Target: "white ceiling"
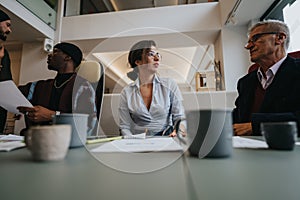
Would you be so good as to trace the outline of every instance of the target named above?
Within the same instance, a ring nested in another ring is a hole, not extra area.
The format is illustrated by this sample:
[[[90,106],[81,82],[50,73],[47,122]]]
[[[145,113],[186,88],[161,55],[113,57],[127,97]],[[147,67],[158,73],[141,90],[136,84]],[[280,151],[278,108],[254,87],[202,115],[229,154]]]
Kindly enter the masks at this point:
[[[167,75],[165,76],[179,77],[177,81],[180,82],[184,80],[190,81],[188,77],[190,66],[197,68],[198,71],[213,70],[211,63],[213,60],[213,56],[203,57],[207,56],[207,50],[213,55],[213,48],[208,44],[213,44],[219,33],[217,32],[212,32],[196,33],[186,33],[189,37],[193,38],[197,37],[197,41],[201,41],[201,47],[192,45],[189,48],[185,47],[175,49],[171,47],[159,49],[163,55],[163,59],[160,71],[161,76]],[[252,20],[259,19],[274,1],[275,0],[242,0],[236,11],[235,16],[236,24],[229,23],[228,26],[239,25],[247,25]],[[0,7],[2,9],[7,11],[12,20],[12,28],[13,32],[9,38],[8,44],[10,42],[12,46],[16,46],[24,42],[39,41],[46,37],[29,24],[12,13]],[[112,71],[120,77],[124,76],[130,69],[127,65],[127,50],[117,52],[108,50],[96,52],[94,55],[98,58]],[[141,8],[157,6],[175,5],[183,3],[207,2],[207,0],[200,0],[196,1],[190,0],[143,0],[145,1],[137,0],[102,0],[100,1],[112,3],[114,8],[119,10]],[[82,41],[72,41],[78,44],[83,50],[85,52],[89,52],[97,47],[94,45],[99,44],[99,41],[95,42],[94,40],[86,40]],[[101,0],[89,0],[95,3]],[[136,38],[130,38],[135,41],[136,41]],[[162,46],[165,45],[158,43]]]
[[[235,17],[238,25],[248,24],[251,19],[256,19],[262,16],[267,9],[275,0],[242,0],[241,3],[236,12],[236,16]],[[46,37],[40,32],[34,28],[28,23],[7,10],[0,5],[0,9],[2,9],[8,13],[12,20],[12,26],[13,32],[9,38],[9,41],[18,42],[23,43],[21,42],[36,41],[40,39]],[[179,2],[183,0],[147,0],[143,1],[139,0],[131,0],[135,6],[139,1],[139,3],[144,2],[140,7],[145,7],[149,6],[150,2],[163,2],[166,4],[173,5],[175,2]],[[124,3],[128,1],[122,0],[105,0],[110,1],[117,3],[122,8],[126,7]],[[207,2],[207,0],[198,0],[195,2]],[[192,3],[196,1],[195,0],[185,0]],[[90,0],[95,2],[100,0]],[[128,7],[130,4],[125,3]]]
[[[236,12],[235,17],[237,25],[239,25],[248,24],[251,20],[255,20],[260,18],[272,4],[276,0],[242,0]]]

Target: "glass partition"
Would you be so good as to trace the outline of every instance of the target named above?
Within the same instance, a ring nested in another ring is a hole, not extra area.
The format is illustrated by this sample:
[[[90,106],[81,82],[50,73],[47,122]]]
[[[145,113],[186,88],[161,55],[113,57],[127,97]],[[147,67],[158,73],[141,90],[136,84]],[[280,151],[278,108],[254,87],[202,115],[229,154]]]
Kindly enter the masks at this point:
[[[65,16],[69,16],[89,14],[97,13],[110,12],[114,12],[128,10],[148,8],[153,8],[167,6],[175,6],[188,4],[203,3],[212,2],[216,2],[219,0],[188,0],[190,1],[182,0],[87,0],[69,0],[65,2],[67,3]]]
[[[17,1],[30,11],[39,18],[47,24],[54,29],[56,28],[56,20],[57,10],[58,0],[17,0]]]
[[[296,1],[292,4],[288,4],[283,10],[284,17],[284,21],[288,24],[290,28],[291,40],[290,44],[289,51],[293,52],[294,51],[300,51],[300,37],[299,39],[300,31],[300,25],[299,21],[300,15],[299,11],[300,7],[300,1]]]

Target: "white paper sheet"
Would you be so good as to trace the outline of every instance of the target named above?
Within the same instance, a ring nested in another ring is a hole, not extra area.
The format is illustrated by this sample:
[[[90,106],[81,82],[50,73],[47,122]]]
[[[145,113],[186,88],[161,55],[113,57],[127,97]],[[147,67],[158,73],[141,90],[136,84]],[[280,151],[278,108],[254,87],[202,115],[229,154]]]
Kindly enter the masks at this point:
[[[0,135],[0,141],[24,141],[24,136],[17,135],[11,134],[7,135]]]
[[[146,133],[140,133],[142,134],[130,135],[126,135],[125,134],[124,139],[146,139]]]
[[[125,139],[117,140],[110,142],[104,144],[91,150],[91,152],[150,152],[171,151],[183,151],[183,148],[172,138],[167,137],[165,138],[158,137],[158,138],[136,139]]]
[[[18,106],[34,107],[32,105],[25,97],[20,91],[17,87],[13,81],[9,80],[10,81],[6,81],[0,82],[0,92],[1,96],[0,101],[0,106],[4,108],[8,111],[12,113],[20,114],[20,113],[17,109]]]
[[[236,148],[251,148],[255,149],[260,148],[268,148],[268,146],[265,141],[263,141],[247,138],[242,137],[238,136],[234,136],[233,139],[233,147]]]
[[[0,142],[0,152],[2,151],[7,152],[11,151],[15,149],[21,148],[26,146],[24,142],[20,141],[12,141],[10,142]]]

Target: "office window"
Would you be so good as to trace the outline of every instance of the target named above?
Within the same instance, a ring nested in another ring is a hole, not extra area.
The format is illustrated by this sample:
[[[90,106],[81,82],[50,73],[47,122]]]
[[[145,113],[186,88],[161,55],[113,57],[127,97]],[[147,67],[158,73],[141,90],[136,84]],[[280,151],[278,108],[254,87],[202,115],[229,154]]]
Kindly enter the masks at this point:
[[[260,19],[260,20],[271,19],[275,19],[283,21],[288,24],[290,28],[291,40],[288,52],[299,51],[300,49],[300,37],[299,39],[300,31],[300,12],[299,14],[300,6],[300,0],[276,0],[269,8]]]
[[[292,4],[288,4],[283,10],[284,21],[289,25],[291,34],[291,41],[289,49],[289,51],[293,52],[294,51],[299,51],[300,49],[300,39],[299,34],[300,36],[300,15],[299,11],[300,9],[300,0],[296,1]]]

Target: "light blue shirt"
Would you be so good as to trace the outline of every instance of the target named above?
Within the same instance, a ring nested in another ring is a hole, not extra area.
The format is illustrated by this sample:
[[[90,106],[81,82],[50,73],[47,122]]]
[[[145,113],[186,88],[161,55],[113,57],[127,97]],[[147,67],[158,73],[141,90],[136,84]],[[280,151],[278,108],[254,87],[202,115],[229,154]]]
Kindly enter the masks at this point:
[[[163,130],[169,126],[172,126],[174,121],[180,118],[185,118],[184,109],[182,103],[183,99],[179,89],[175,81],[171,79],[167,78],[161,78],[155,75],[153,82],[153,88],[151,105],[149,111],[144,102],[140,92],[140,86],[139,79],[125,87],[121,92],[121,96],[119,109],[120,123],[120,128],[122,135],[139,134],[145,132],[145,129],[147,129],[149,135],[153,135]]]

